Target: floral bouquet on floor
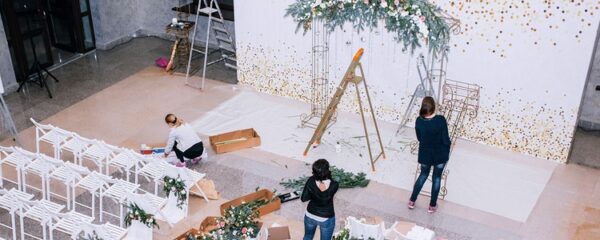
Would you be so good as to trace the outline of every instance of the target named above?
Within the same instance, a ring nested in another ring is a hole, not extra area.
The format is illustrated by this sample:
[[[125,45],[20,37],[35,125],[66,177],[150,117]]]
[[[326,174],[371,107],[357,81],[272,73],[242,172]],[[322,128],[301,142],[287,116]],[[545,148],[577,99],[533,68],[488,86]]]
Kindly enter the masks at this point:
[[[247,204],[236,207],[231,207],[227,209],[224,216],[217,219],[217,228],[211,231],[207,234],[197,235],[199,236],[188,237],[188,239],[207,240],[243,240],[252,239],[256,237],[260,231],[257,220],[259,216],[258,212],[252,209],[252,207]]]
[[[154,219],[154,215],[146,213],[146,212],[134,203],[130,203],[128,206],[128,211],[126,215],[125,216],[124,222],[126,227],[132,226],[131,225],[133,220],[136,220],[140,222],[150,228],[159,227],[155,218]]]
[[[183,180],[179,177],[175,179],[168,176],[165,176],[163,179],[164,182],[163,191],[165,191],[167,196],[169,196],[172,191],[177,198],[177,207],[181,209],[187,199],[187,195],[186,186]]]

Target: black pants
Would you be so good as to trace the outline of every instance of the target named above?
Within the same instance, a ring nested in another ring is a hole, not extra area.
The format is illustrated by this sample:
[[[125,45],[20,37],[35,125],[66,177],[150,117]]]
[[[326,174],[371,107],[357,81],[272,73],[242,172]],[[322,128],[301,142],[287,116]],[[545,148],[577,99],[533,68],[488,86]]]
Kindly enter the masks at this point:
[[[430,206],[437,206],[437,201],[441,185],[441,178],[445,164],[446,163],[441,164],[433,165],[432,186],[430,204]],[[420,164],[421,171],[419,176],[415,183],[410,200],[414,202],[416,199],[428,177],[431,170],[432,165]]]
[[[193,159],[201,156],[202,155],[204,150],[203,143],[201,142],[195,144],[184,151],[179,150],[177,147],[177,142],[175,142],[173,146],[172,151],[174,151],[178,159],[183,163],[184,161],[184,157],[189,159]]]

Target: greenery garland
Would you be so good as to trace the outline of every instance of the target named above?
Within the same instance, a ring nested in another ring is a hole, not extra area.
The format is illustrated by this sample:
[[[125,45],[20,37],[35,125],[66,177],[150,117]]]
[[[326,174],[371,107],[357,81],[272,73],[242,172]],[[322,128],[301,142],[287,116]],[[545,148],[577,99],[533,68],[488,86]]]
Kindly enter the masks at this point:
[[[188,240],[194,239],[201,240],[218,240],[222,239],[231,240],[244,240],[254,238],[258,235],[259,231],[258,222],[259,214],[256,210],[252,208],[251,204],[246,203],[236,207],[232,206],[226,210],[224,216],[217,219],[217,228],[211,231],[207,234],[202,234],[194,236],[187,236]]]
[[[164,184],[163,189],[166,193],[167,197],[169,196],[172,191],[177,198],[177,207],[181,209],[182,209],[185,202],[187,198],[186,186],[184,181],[180,178],[175,179],[168,176],[164,176],[166,177],[163,177]]]
[[[297,0],[286,9],[286,16],[291,16],[298,24],[297,31],[302,25],[305,34],[316,17],[325,20],[325,24],[331,31],[338,27],[342,28],[345,23],[350,22],[355,30],[361,31],[367,28],[371,29],[376,28],[379,21],[383,19],[387,31],[396,33],[395,40],[403,44],[404,49],[409,49],[411,53],[423,43],[429,46],[429,51],[438,52],[447,49],[450,36],[450,26],[439,7],[425,0]]]
[[[331,171],[332,179],[338,182],[340,188],[345,188],[366,187],[369,183],[369,179],[366,178],[366,174],[362,172],[355,174],[351,172],[347,172],[343,169],[338,168],[334,166],[331,166],[330,171]],[[284,187],[300,191],[302,191],[306,182],[310,178],[307,176],[303,176],[296,179],[291,179],[285,180],[279,183]]]
[[[159,224],[158,226],[156,219],[155,220],[154,215],[146,213],[146,212],[134,203],[130,203],[128,206],[128,212],[125,217],[124,221],[125,225],[125,227],[129,227],[131,224],[133,220],[135,220],[139,221],[145,225],[150,228],[156,227],[159,228]]]

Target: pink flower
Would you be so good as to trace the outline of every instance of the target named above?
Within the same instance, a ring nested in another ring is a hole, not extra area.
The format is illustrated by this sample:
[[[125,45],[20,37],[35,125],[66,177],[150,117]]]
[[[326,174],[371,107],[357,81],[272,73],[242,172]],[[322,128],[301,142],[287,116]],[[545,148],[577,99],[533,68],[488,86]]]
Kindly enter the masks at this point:
[[[220,222],[220,227],[224,227],[225,225],[225,223],[224,222]]]
[[[425,16],[420,16],[419,19],[424,22],[425,20]]]
[[[241,229],[241,231],[244,235],[247,231],[247,228],[245,227]]]
[[[394,0],[394,4],[397,5],[401,4],[400,3],[400,0]]]
[[[362,1],[366,4],[369,4],[369,0],[364,0]]]

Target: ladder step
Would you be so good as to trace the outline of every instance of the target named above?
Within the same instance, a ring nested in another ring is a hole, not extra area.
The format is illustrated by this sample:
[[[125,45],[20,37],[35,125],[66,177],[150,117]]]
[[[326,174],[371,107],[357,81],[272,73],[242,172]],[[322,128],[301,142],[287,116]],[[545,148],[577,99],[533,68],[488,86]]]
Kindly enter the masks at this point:
[[[219,47],[221,50],[225,50],[230,52],[235,53],[235,50],[231,47],[220,44],[219,43]]]
[[[223,33],[227,33],[228,35],[228,31],[224,28],[219,27],[215,26],[211,27],[213,28],[213,30]]]
[[[217,18],[213,17],[212,20],[219,23],[223,24],[224,22],[224,20],[220,18]]]
[[[225,62],[225,66],[232,69],[237,70],[237,66],[229,63]]]
[[[218,12],[218,10],[214,8],[207,7],[203,8],[197,11],[208,15],[214,14],[212,13]]]
[[[193,49],[192,47],[192,51],[197,52],[203,54],[204,54],[204,51],[199,50],[197,49]]]
[[[228,55],[226,54],[222,54],[222,57],[225,59],[236,62],[237,60],[235,56]]]
[[[216,36],[215,38],[219,41],[224,42],[230,44],[232,43],[232,40],[231,39],[227,37],[227,38],[220,36]]]

